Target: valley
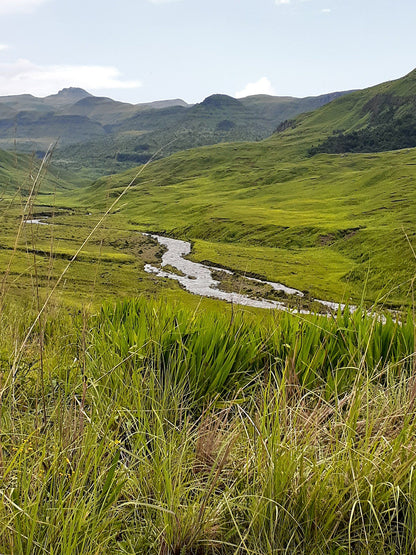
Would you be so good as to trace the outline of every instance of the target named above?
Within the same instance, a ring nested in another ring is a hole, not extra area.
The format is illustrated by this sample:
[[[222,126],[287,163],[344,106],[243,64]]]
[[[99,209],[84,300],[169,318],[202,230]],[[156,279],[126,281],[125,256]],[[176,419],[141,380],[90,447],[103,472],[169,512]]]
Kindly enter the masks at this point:
[[[416,253],[416,145],[406,126],[416,112],[416,71],[401,79],[359,91],[301,99],[256,95],[241,99],[216,94],[193,106],[177,100],[133,106],[71,88],[41,99],[26,95],[0,99],[0,157],[0,553],[73,555],[142,554],[161,555],[394,554],[413,553],[416,541],[414,468],[416,464],[415,299]],[[42,155],[62,130],[63,140]]]
[[[402,113],[403,99],[412,99],[416,79],[414,71],[400,80],[343,96],[308,114],[300,116],[269,137],[257,142],[229,143],[182,151],[127,172],[101,177],[93,182],[82,172],[78,174],[55,164],[59,151],[52,153],[52,165],[44,184],[38,184],[39,196],[31,201],[33,217],[44,214],[43,204],[59,230],[73,228],[53,245],[67,252],[83,242],[89,224],[94,222],[114,203],[93,241],[100,244],[108,263],[130,255],[118,247],[110,247],[106,234],[130,235],[139,232],[149,232],[192,241],[192,260],[226,268],[244,275],[258,275],[264,280],[279,282],[305,293],[310,297],[348,304],[362,302],[368,305],[377,302],[394,309],[409,305],[415,268],[413,250],[416,234],[414,212],[416,152],[413,148],[367,153],[310,154],[310,148],[342,127],[351,130],[371,127],[371,114],[379,98],[391,98],[388,110],[395,106]],[[68,100],[84,103],[103,119],[108,100],[95,98],[84,91],[70,89],[42,102],[67,110]],[[228,111],[242,110],[239,101],[216,95],[195,107],[209,122],[211,110],[214,123]],[[154,289],[154,284],[144,273],[145,261],[137,251],[131,269],[140,273],[140,285],[128,287],[128,294]],[[4,174],[15,178],[15,185],[9,188],[8,196],[17,187],[16,158],[5,154]],[[35,233],[45,252],[52,233],[49,228]],[[253,99],[249,105],[278,106],[269,99]],[[14,203],[13,210],[2,214],[8,227],[12,212],[17,216],[19,209]],[[120,114],[131,114],[134,108],[117,105]],[[168,102],[150,110],[171,110],[175,107]],[[49,183],[54,176],[59,177],[52,195]],[[137,113],[150,115],[147,107],[136,108]],[[27,157],[25,164],[29,167],[40,163]],[[14,236],[11,231],[7,248],[11,248]],[[7,176],[2,183],[7,193]],[[24,190],[20,195],[24,204]]]

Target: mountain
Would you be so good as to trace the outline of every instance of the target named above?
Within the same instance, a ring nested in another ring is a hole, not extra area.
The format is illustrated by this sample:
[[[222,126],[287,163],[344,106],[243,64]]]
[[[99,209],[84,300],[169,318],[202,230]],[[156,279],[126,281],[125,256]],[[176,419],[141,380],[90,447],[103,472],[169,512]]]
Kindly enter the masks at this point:
[[[43,99],[43,102],[46,104],[56,108],[63,106],[71,105],[85,98],[93,97],[92,95],[86,91],[81,88],[69,87],[70,88],[65,88],[59,91],[57,94],[48,96]]]
[[[288,117],[293,117],[306,110],[313,110],[347,93],[341,92],[302,99],[261,95],[238,100],[229,96],[216,94],[209,96],[202,102],[192,106],[177,103],[168,107],[159,106],[157,110],[152,106],[142,106],[132,114],[123,109],[114,118],[115,106],[112,112],[106,110],[104,115],[99,112],[100,108],[96,100],[89,99],[81,101],[74,108],[79,109],[81,104],[96,102],[96,110],[90,118],[99,118],[105,124],[106,136],[81,144],[75,144],[58,150],[56,161],[64,166],[76,169],[80,167],[92,167],[97,175],[104,173],[114,173],[147,161],[154,156],[163,157],[178,151],[195,147],[233,141],[258,141],[270,136],[279,124]]]
[[[117,217],[134,228],[192,240],[194,260],[262,276],[311,293],[316,298],[358,301],[362,298],[372,301],[380,298],[392,306],[402,303],[411,303],[412,282],[416,269],[412,248],[416,249],[416,188],[416,148],[370,153],[310,154],[314,145],[323,144],[340,130],[347,134],[377,127],[378,123],[416,117],[416,74],[413,72],[404,78],[343,96],[311,113],[301,115],[281,125],[279,131],[261,142],[222,144],[180,152],[151,164],[138,177],[133,188],[124,196]],[[136,170],[98,180],[77,199],[78,203],[103,209],[110,198],[116,198],[137,174]],[[245,102],[214,98],[194,108],[205,111],[214,105],[221,110],[226,103],[232,105],[234,113],[240,113]]]
[[[92,95],[83,89],[71,87],[44,98],[27,95],[0,97],[0,148],[42,153],[59,137],[58,148],[55,155],[55,162],[63,167],[74,169],[84,168],[98,175],[117,172],[147,161],[154,156],[165,156],[177,151],[194,147],[232,141],[260,140],[270,135],[284,119],[291,118],[306,110],[312,110],[346,93],[338,93],[301,99],[260,95],[238,100],[229,96],[217,94],[209,96],[200,104],[190,105],[179,99],[165,100],[134,105]]]
[[[313,111],[352,91],[346,91],[342,92],[335,92],[314,97],[297,98],[293,97],[278,97],[266,95],[252,95],[240,100],[246,106],[255,109],[257,113],[261,116],[271,120],[275,120],[278,124],[285,120],[293,117],[297,114]]]
[[[119,124],[124,120],[132,117],[145,111],[160,110],[176,107],[185,108],[190,106],[181,99],[158,101],[134,105],[113,100],[110,98],[89,95],[79,99],[77,102],[68,105],[59,112],[63,115],[75,115],[87,117],[93,121],[99,123],[104,126]]]
[[[97,97],[80,88],[70,87],[61,90],[57,94],[48,96],[44,98],[38,98],[29,94],[12,96],[0,97],[0,148],[7,149],[16,149],[21,152],[35,152],[41,156],[46,151],[50,144],[58,140],[60,146],[82,143],[108,136],[107,126],[131,117],[138,112],[164,109],[175,106],[189,106],[181,100],[171,100],[135,105],[115,101],[109,98]]]
[[[313,142],[308,151],[312,155],[323,153],[378,152],[416,147],[416,69],[405,77],[350,94],[335,101],[312,114],[300,116],[288,126],[294,128],[294,136],[303,136],[306,141]]]
[[[0,117],[4,117],[3,114],[10,115],[15,115],[21,111],[37,111],[46,112],[50,109],[44,104],[43,99],[35,97],[29,94],[24,94],[22,95],[16,95],[6,96],[0,97]]]
[[[49,112],[61,107],[69,106],[85,98],[91,97],[90,93],[80,88],[71,87],[63,89],[56,94],[48,96],[44,98],[39,98],[29,94],[16,95],[12,95],[0,97],[0,110],[8,109],[15,115],[21,112]]]

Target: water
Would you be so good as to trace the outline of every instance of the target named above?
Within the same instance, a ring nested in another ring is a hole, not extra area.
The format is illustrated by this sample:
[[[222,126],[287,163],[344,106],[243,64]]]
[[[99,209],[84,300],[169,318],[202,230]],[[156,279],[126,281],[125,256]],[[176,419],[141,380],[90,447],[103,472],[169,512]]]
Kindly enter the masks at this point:
[[[212,271],[217,270],[233,275],[232,271],[219,268],[214,268],[183,258],[191,253],[191,244],[188,242],[156,235],[149,235],[167,249],[162,258],[161,269],[146,263],[144,268],[146,272],[155,274],[160,277],[176,280],[189,292],[201,296],[223,300],[239,305],[269,309],[276,309],[303,314],[309,314],[309,310],[290,308],[280,301],[252,298],[238,293],[221,291],[217,288],[221,283],[213,278]],[[255,278],[246,278],[252,281],[262,284],[271,286],[274,290],[283,292],[288,295],[293,295],[304,298],[303,292],[286,286],[278,282],[265,281]],[[336,311],[340,306],[343,311],[345,306],[330,302],[313,299],[325,307]],[[170,266],[178,270],[183,276],[163,269],[166,266]]]
[[[32,219],[28,220],[25,220],[24,223],[29,224],[45,225],[49,225],[49,224],[38,219]]]

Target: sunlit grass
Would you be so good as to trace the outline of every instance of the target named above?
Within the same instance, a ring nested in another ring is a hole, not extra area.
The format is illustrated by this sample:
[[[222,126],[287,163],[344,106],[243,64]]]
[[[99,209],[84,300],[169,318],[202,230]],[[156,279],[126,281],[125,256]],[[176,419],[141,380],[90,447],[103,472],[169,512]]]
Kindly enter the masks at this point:
[[[142,299],[106,305],[97,315],[81,314],[53,305],[44,323],[44,390],[47,420],[43,423],[39,366],[39,334],[34,331],[11,377],[16,345],[21,343],[36,311],[9,302],[1,320],[1,452],[0,549],[6,553],[153,553],[157,554],[230,553],[411,553],[416,531],[414,519],[416,446],[415,442],[414,325],[411,317],[401,325],[389,319],[385,325],[370,317],[341,315],[334,319],[315,317],[300,318],[282,313],[259,317],[239,311],[231,313],[192,311],[182,306]]]

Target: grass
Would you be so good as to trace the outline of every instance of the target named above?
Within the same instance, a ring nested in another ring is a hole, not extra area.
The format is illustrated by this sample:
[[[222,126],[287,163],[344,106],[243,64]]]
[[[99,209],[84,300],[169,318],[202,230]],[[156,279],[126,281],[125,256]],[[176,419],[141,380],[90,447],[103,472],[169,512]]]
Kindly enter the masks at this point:
[[[181,172],[197,171],[206,150],[189,154],[187,167],[179,154],[146,170],[173,174],[178,182],[160,184],[157,197],[152,181],[141,183],[123,198],[74,260],[40,318],[39,309],[79,248],[116,197],[113,185],[122,183],[128,175],[97,183],[89,191],[58,192],[54,204],[41,195],[29,201],[26,215],[48,217],[48,226],[21,224],[26,196],[3,211],[1,261],[13,263],[5,276],[0,325],[0,553],[121,554],[146,553],[164,555],[323,553],[412,554],[416,540],[414,467],[416,462],[415,437],[416,392],[415,319],[402,310],[400,323],[387,316],[385,322],[366,315],[365,310],[324,317],[241,309],[208,299],[203,301],[143,272],[143,263],[157,261],[162,253],[156,243],[136,232],[147,228],[194,238],[194,256],[274,278],[283,277],[335,297],[350,255],[341,248],[347,241],[372,241],[382,220],[363,214],[367,227],[352,226],[347,216],[341,230],[330,226],[328,210],[321,201],[321,213],[305,210],[309,234],[297,235],[296,195],[289,190],[304,171],[293,162],[286,176],[288,187],[282,196],[291,225],[280,227],[281,238],[275,237],[267,203],[250,204],[251,192],[224,175],[216,177],[223,186],[210,193],[210,175],[198,197],[180,196]],[[365,185],[371,187],[371,159],[358,158],[344,163],[352,171],[370,172]],[[208,222],[214,206],[224,211],[233,204],[226,221]],[[389,262],[392,266],[410,247],[405,235]],[[391,172],[399,171],[398,154],[386,154],[377,164],[389,163]],[[382,235],[379,250],[389,280],[388,245]],[[252,221],[253,236],[242,235],[238,220]],[[214,150],[229,164],[233,147]],[[414,261],[407,257],[405,279],[410,279]],[[132,200],[140,189],[140,220]],[[342,295],[359,296],[346,282]],[[370,274],[368,298],[376,291]],[[410,299],[399,290],[397,300],[406,303]],[[320,203],[304,197],[304,206]],[[413,217],[405,206],[398,213]],[[368,212],[363,193],[361,210]],[[190,227],[178,227],[179,217]],[[392,192],[385,187],[383,201]],[[329,189],[330,176],[321,186]],[[286,257],[282,266],[275,256]],[[348,271],[357,271],[357,260]]]
[[[44,322],[44,392],[47,420],[43,423],[39,366],[39,332],[35,330],[11,376],[16,344],[20,344],[36,310],[9,303],[1,319],[1,446],[0,549],[6,553],[153,553],[157,554],[232,553],[411,553],[416,537],[414,518],[415,488],[414,482],[415,448],[414,324],[410,317],[403,326],[390,320],[384,325],[362,315],[299,319],[283,313],[258,316],[244,312],[196,311],[179,304],[140,299],[108,304],[92,315],[52,305]]]
[[[52,172],[34,210],[35,214],[54,213],[55,230],[60,237],[55,245],[57,258],[76,251],[87,235],[90,222],[99,220],[114,200],[124,195],[106,220],[99,239],[99,249],[89,244],[84,256],[92,261],[98,249],[105,268],[94,282],[103,297],[117,291],[124,296],[145,292],[151,294],[163,287],[178,292],[176,285],[156,281],[142,272],[146,259],[134,246],[136,231],[152,231],[192,240],[194,261],[204,260],[243,272],[250,272],[310,293],[315,298],[356,303],[363,298],[369,304],[380,301],[393,308],[412,305],[412,282],[416,268],[412,251],[415,247],[414,189],[416,149],[370,154],[308,156],[309,150],[337,130],[358,130],[367,124],[380,96],[391,98],[393,106],[411,102],[415,84],[413,72],[402,79],[344,96],[313,112],[299,116],[294,125],[262,142],[225,144],[181,152],[145,167],[126,194],[125,189],[138,170],[100,178],[90,186],[76,187],[67,184],[86,185],[83,176]],[[14,231],[20,208],[11,200],[21,182],[30,183],[31,164],[28,158],[5,155],[2,171],[10,182],[5,189],[0,258],[5,260],[14,244]],[[70,286],[76,298],[78,292],[87,293],[92,283],[87,265],[74,265]],[[49,241],[50,229],[45,227],[37,232],[36,240],[49,258],[45,243]],[[19,270],[27,283],[33,278],[19,255]],[[25,187],[21,191],[24,204]]]
[[[308,156],[308,150],[336,129],[358,129],[365,124],[364,107],[378,94],[409,95],[413,89],[413,74],[402,80],[345,96],[312,113],[297,117],[296,125],[261,142],[225,144],[181,152],[146,166],[126,194],[124,189],[136,175],[137,170],[101,178],[89,186],[67,188],[66,181],[55,180],[55,186],[37,197],[34,214],[54,214],[52,221],[59,240],[54,245],[57,257],[76,251],[88,234],[88,226],[97,221],[113,202],[123,195],[106,220],[97,244],[89,243],[84,255],[92,261],[98,249],[105,267],[94,282],[103,297],[119,292],[123,296],[145,293],[153,294],[163,288],[175,292],[178,287],[165,281],[158,281],[142,272],[147,258],[135,248],[137,231],[151,231],[191,240],[193,245],[192,259],[228,267],[241,273],[250,272],[309,293],[313,297],[328,300],[371,304],[380,301],[391,308],[409,307],[412,302],[412,285],[416,267],[412,251],[415,247],[414,189],[416,149],[373,154],[330,155]],[[6,258],[14,244],[14,232],[20,208],[6,203],[1,226],[4,239],[0,246],[0,258]],[[76,298],[78,292],[87,293],[92,282],[87,263],[73,265],[72,278],[67,281]],[[37,232],[37,240],[48,257],[50,228],[44,227]],[[27,284],[32,279],[20,256],[19,267]],[[12,201],[13,188],[4,196],[8,203]],[[13,163],[9,159],[9,175],[13,175]],[[23,174],[13,176],[15,184]]]
[[[414,71],[403,79],[347,95],[311,113],[298,116],[294,125],[262,142],[225,144],[182,152],[152,164],[145,170],[119,206],[115,225],[123,229],[150,230],[192,240],[195,246],[194,258],[224,265],[243,272],[247,270],[296,288],[309,291],[317,298],[359,301],[364,295],[369,303],[381,298],[391,306],[409,305],[411,301],[410,286],[416,271],[411,251],[415,238],[414,200],[415,149],[369,154],[308,156],[309,150],[337,130],[357,130],[368,124],[372,105],[380,94],[410,100],[414,90]],[[117,198],[136,173],[132,172],[103,178],[70,199],[67,195],[59,196],[58,202],[102,210],[109,199]]]
[[[134,188],[128,193],[113,220],[118,227],[128,226],[132,229],[153,231],[191,240],[194,245],[193,258],[198,261],[205,260],[241,271],[250,271],[299,289],[310,291],[315,297],[336,300],[349,299],[360,300],[366,282],[365,297],[371,303],[390,292],[388,302],[393,306],[410,303],[409,289],[416,270],[408,240],[413,246],[416,231],[412,207],[414,203],[413,181],[415,177],[416,151],[412,150],[370,155],[360,154],[343,157],[336,155],[321,155],[312,159],[306,157],[286,139],[278,136],[272,140],[236,148],[232,145],[220,146],[181,153],[153,164],[144,171]],[[84,192],[77,202],[89,206],[108,195],[115,198],[134,175],[128,173],[101,180]]]
[[[136,173],[104,178],[86,188],[66,189],[66,181],[51,173],[44,194],[39,193],[32,160],[4,155],[2,171],[9,178],[2,199],[0,261],[2,272],[0,335],[0,552],[22,554],[123,554],[144,553],[161,555],[392,554],[415,553],[416,370],[413,282],[415,276],[413,190],[416,150],[370,155],[306,157],[307,147],[321,128],[313,116],[304,116],[296,127],[263,143],[221,146],[181,153],[146,167],[130,189],[125,189]],[[157,263],[162,253],[155,241],[136,232],[146,230],[192,239],[194,258],[261,275],[325,298],[363,300],[360,310],[323,317],[244,309],[186,294],[178,285],[144,273],[144,263]],[[405,305],[398,320],[368,316],[365,305],[378,299],[391,306]],[[48,218],[46,226],[24,224],[32,217]],[[332,106],[321,123],[330,126]]]

